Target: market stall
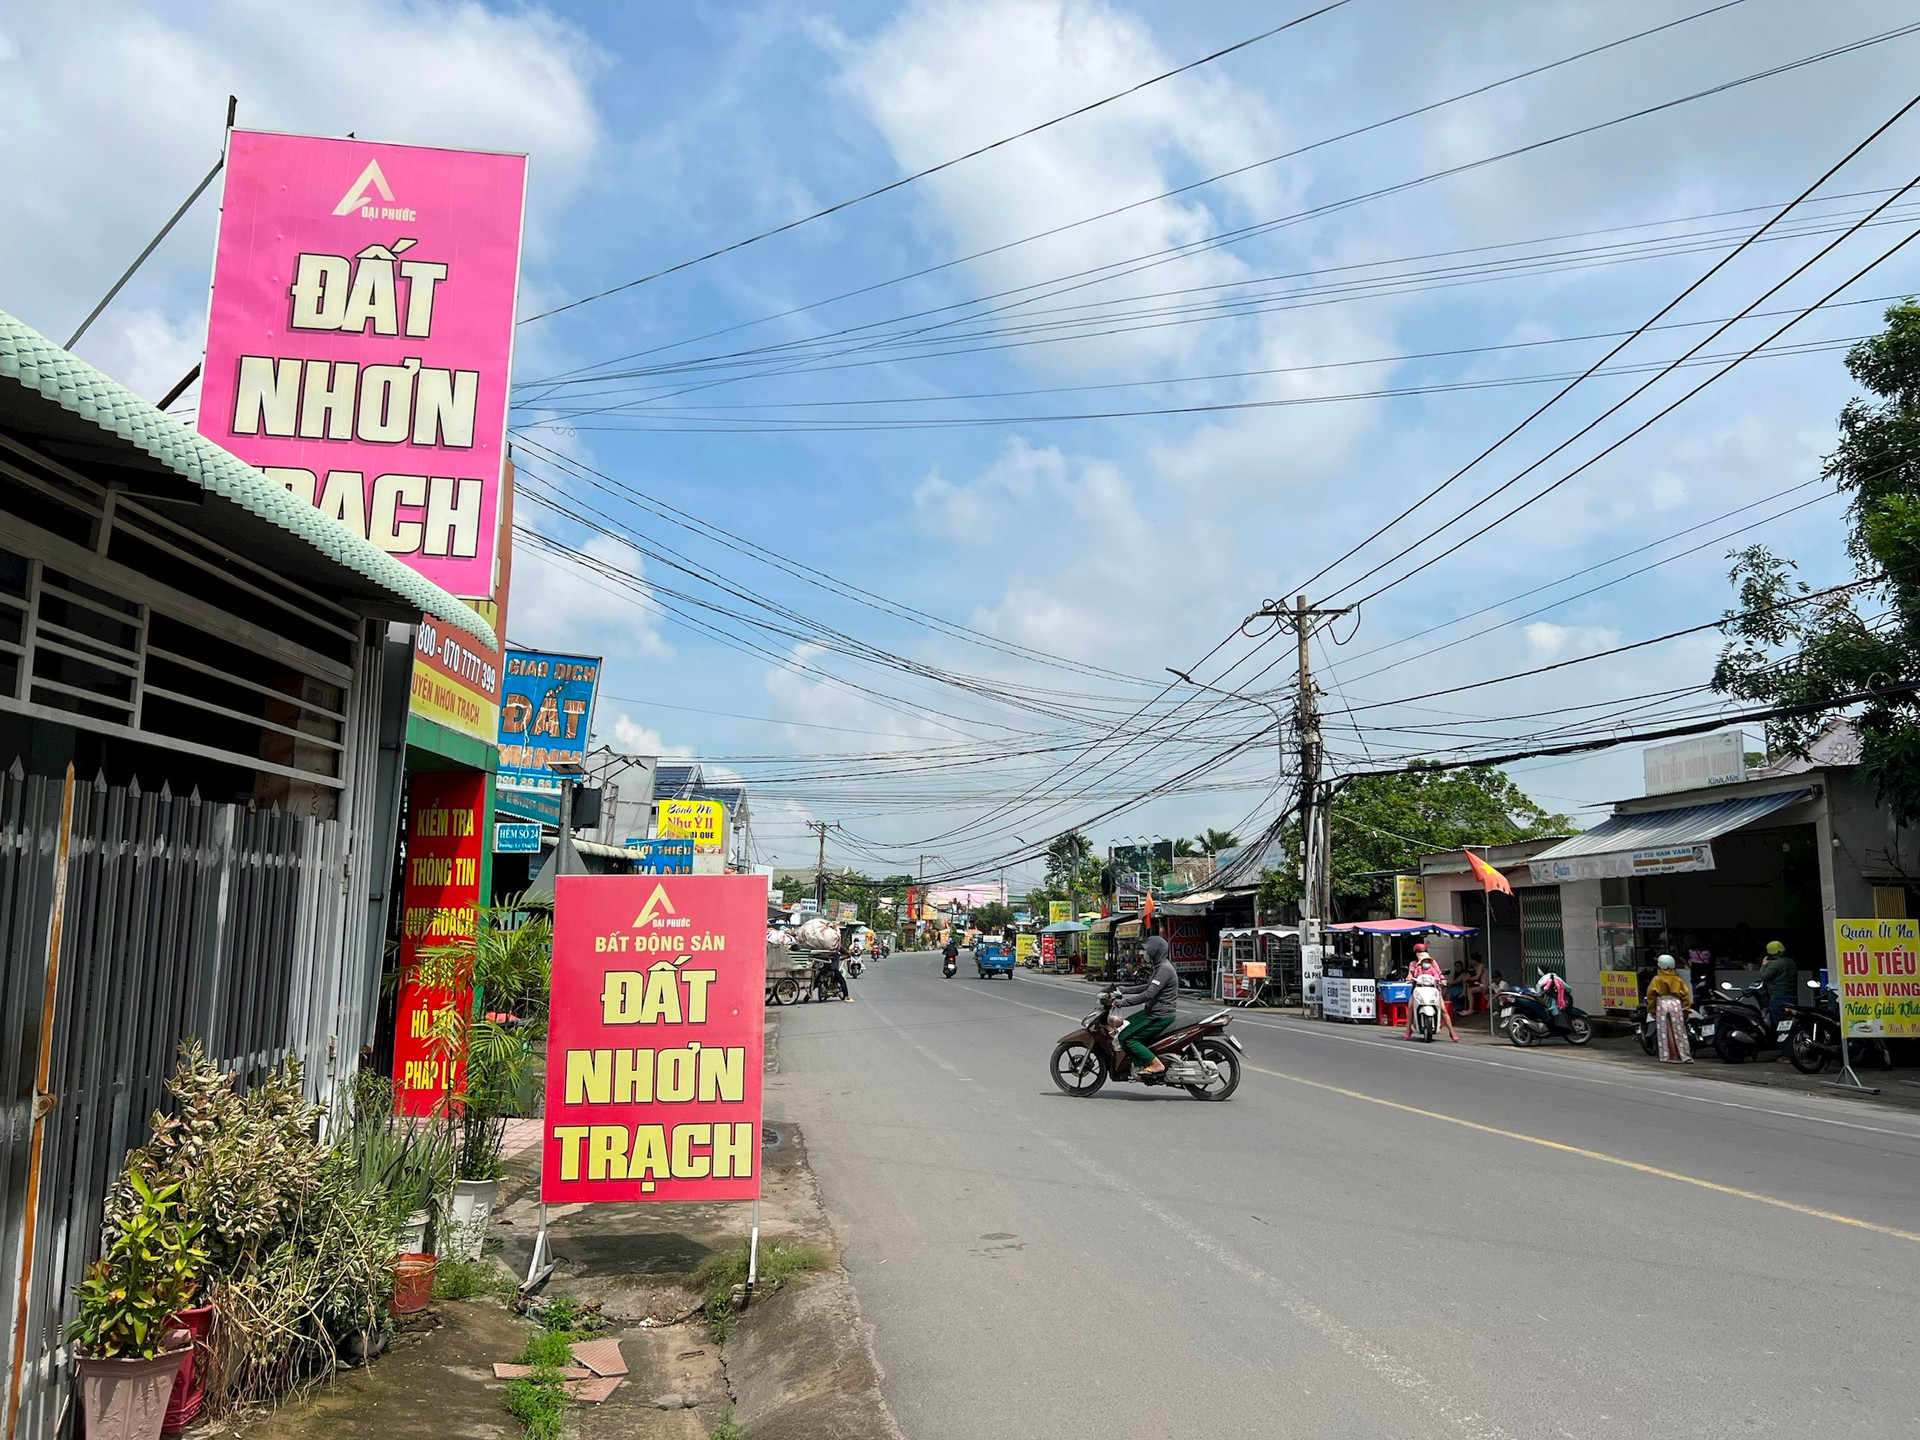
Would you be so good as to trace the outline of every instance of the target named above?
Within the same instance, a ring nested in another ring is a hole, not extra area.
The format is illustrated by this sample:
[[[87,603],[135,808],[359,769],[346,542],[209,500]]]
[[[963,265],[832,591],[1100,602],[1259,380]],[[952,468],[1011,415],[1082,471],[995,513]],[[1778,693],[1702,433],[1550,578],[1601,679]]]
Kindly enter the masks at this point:
[[[1085,938],[1089,932],[1089,925],[1066,919],[1049,925],[1040,932],[1040,967],[1044,970],[1050,969],[1075,971],[1085,968]]]
[[[1474,927],[1456,926],[1426,919],[1400,918],[1329,924],[1329,933],[1347,937],[1346,953],[1328,957],[1321,990],[1323,1018],[1403,1024],[1411,988],[1392,977],[1402,974],[1411,959],[1413,941],[1433,933],[1459,938],[1476,933]]]
[[[1226,928],[1219,933],[1218,998],[1232,1005],[1270,1005],[1294,1003],[1300,992],[1300,957],[1297,927],[1271,926],[1254,928]]]

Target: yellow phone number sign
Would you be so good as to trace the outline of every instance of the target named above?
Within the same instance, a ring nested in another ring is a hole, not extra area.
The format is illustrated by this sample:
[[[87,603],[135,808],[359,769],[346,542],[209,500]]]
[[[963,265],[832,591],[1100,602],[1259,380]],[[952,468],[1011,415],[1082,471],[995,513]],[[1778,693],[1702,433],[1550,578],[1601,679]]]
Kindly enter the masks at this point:
[[[1836,951],[1839,958],[1842,1016],[1850,1036],[1894,1038],[1920,1036],[1920,921],[1888,919],[1836,920],[1835,925]]]

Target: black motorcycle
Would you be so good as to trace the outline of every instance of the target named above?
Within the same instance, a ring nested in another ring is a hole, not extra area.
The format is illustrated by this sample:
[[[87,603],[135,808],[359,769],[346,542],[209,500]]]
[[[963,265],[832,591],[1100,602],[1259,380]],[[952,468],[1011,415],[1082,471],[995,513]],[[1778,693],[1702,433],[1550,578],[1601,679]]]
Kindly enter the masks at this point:
[[[1703,997],[1701,1003],[1714,1026],[1712,1042],[1715,1052],[1724,1063],[1737,1064],[1753,1061],[1765,1047],[1784,1042],[1791,1025],[1790,1020],[1783,1019],[1777,1024],[1770,1019],[1768,1001],[1764,984],[1755,983],[1736,993],[1731,982],[1721,981],[1718,993]]]
[[[841,969],[841,957],[838,951],[815,951],[809,987],[810,998],[817,1001],[845,1000],[851,997],[847,980]]]
[[[945,978],[952,978],[957,972],[957,955],[953,952],[947,952],[943,957],[942,973]]]
[[[1575,1005],[1555,1011],[1548,1006],[1539,991],[1530,987],[1510,987],[1499,990],[1496,1000],[1501,1021],[1505,1024],[1510,1042],[1519,1048],[1528,1048],[1556,1035],[1574,1046],[1583,1046],[1593,1038],[1590,1017]]]
[[[1788,1006],[1787,1058],[1797,1071],[1810,1075],[1820,1074],[1830,1066],[1838,1067],[1842,1062],[1841,1039],[1842,1026],[1838,994],[1830,987],[1823,987],[1818,980],[1809,980],[1806,987],[1815,994],[1811,1004]],[[1883,1040],[1872,1037],[1848,1037],[1847,1060],[1857,1067],[1892,1069],[1891,1053]]]

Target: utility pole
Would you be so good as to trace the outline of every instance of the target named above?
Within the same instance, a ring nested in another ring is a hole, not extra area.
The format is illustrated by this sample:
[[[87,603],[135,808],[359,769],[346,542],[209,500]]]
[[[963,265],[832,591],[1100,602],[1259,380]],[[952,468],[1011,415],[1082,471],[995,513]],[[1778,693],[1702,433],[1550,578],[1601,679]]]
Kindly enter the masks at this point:
[[[1296,634],[1297,654],[1296,724],[1300,746],[1300,813],[1302,836],[1301,873],[1302,889],[1300,929],[1303,969],[1303,990],[1309,975],[1309,945],[1316,960],[1324,955],[1324,928],[1331,910],[1330,828],[1327,803],[1329,796],[1323,780],[1324,746],[1311,670],[1310,642],[1315,622],[1351,614],[1351,607],[1313,607],[1305,594],[1299,594],[1289,608],[1284,601],[1265,603],[1258,613],[1291,627]]]
[[[818,821],[807,821],[805,826],[818,835],[818,851],[815,882],[815,900],[819,911],[823,916],[826,912],[828,888],[824,854],[827,832],[836,826],[828,822]]]

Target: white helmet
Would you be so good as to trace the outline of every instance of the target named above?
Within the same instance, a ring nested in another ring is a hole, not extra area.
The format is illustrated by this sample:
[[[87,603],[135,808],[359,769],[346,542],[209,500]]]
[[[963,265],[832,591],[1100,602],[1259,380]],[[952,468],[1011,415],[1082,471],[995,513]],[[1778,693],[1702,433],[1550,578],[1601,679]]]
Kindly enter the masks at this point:
[[[1661,970],[1674,970],[1677,962],[1671,954],[1661,954],[1656,961],[1657,968]]]

